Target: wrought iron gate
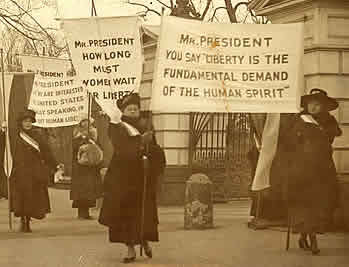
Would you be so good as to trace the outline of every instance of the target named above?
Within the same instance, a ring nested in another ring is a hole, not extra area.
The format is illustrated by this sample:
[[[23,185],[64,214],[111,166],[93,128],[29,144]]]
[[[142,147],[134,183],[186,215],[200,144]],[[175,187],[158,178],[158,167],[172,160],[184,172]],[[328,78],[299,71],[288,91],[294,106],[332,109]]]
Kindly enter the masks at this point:
[[[248,195],[248,188],[251,178],[251,172],[247,157],[252,145],[252,136],[251,123],[249,114],[243,113],[190,113],[190,139],[189,162],[193,170],[202,172],[208,175],[215,185],[215,196],[216,200],[236,197],[243,197]]]

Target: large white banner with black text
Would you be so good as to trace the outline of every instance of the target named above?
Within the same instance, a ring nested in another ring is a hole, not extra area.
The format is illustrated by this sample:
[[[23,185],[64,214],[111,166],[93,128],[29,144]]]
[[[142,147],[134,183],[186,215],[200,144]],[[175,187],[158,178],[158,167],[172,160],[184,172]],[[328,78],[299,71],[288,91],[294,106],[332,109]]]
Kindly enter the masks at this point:
[[[140,32],[140,23],[138,17],[108,17],[100,18],[96,17],[76,19],[64,19],[62,25],[71,53],[72,61],[77,72],[77,76],[83,85],[91,94],[104,111],[111,117],[120,116],[120,112],[116,106],[116,100],[131,92],[138,92],[140,85],[142,74],[143,61]]]
[[[81,84],[76,80],[75,76],[70,76],[71,64],[69,60],[46,57],[34,56],[22,56],[23,71],[28,72],[34,72],[35,74],[34,81],[29,103],[29,108],[36,112],[36,126],[48,128],[51,127],[58,127],[76,125],[79,121],[82,114],[87,113],[87,92]]]
[[[303,83],[302,63],[303,49],[303,24],[299,23],[293,24],[278,25],[232,24],[200,22],[167,16],[162,19],[160,38],[154,76],[152,103],[152,110],[171,112],[265,112],[271,113],[298,112]]]

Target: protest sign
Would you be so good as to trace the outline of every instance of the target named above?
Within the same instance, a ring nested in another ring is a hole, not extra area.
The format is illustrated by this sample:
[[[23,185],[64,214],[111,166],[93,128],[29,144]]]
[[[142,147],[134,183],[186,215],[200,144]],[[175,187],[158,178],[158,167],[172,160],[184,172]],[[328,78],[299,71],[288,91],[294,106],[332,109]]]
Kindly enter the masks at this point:
[[[75,77],[69,76],[66,74],[71,68],[71,64],[69,60],[53,58],[33,56],[22,56],[23,70],[33,72],[35,73],[34,81],[29,103],[29,108],[36,112],[36,121],[35,125],[39,127],[58,127],[75,125],[79,122],[81,113],[87,113],[87,91],[76,81]]]
[[[172,112],[246,112],[291,113],[299,111],[299,101],[302,90],[303,80],[302,65],[303,45],[303,24],[268,25],[211,23],[188,20],[169,16],[163,17],[154,76],[153,91],[151,106],[152,110]]]
[[[62,25],[71,53],[73,63],[77,73],[77,76],[81,81],[84,87],[89,91],[96,101],[109,116],[114,117],[117,112],[120,116],[120,112],[116,106],[116,100],[131,92],[139,92],[143,63],[140,36],[140,27],[138,17],[106,17],[102,18],[94,17],[90,18],[72,19],[64,19]]]

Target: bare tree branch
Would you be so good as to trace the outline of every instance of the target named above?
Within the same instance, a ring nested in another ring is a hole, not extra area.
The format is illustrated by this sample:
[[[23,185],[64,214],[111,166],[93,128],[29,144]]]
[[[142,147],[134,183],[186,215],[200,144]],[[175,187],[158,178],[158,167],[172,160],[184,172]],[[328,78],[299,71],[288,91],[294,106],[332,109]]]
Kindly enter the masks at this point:
[[[223,6],[215,8],[214,12],[213,13],[213,14],[209,20],[211,23],[215,17],[216,19],[216,14],[218,10],[223,9],[225,9],[226,11],[227,8]]]
[[[236,4],[234,8],[235,10],[235,14],[239,13],[238,12],[239,7],[244,6],[246,6],[248,10],[248,2],[240,2]],[[249,12],[246,12],[243,22],[244,23],[246,23],[247,17],[248,19]]]
[[[240,6],[244,5],[248,7],[248,4],[250,3],[246,2],[240,2],[236,4],[234,8],[236,11]]]
[[[243,22],[244,23],[246,23],[246,21],[249,15],[248,11],[245,15]]]
[[[5,15],[2,15],[2,17],[7,19],[9,20],[19,27],[19,26],[25,30],[29,32],[40,34],[42,32],[35,29],[37,28],[35,28],[29,24],[28,24],[22,20],[13,18],[13,17]]]
[[[207,14],[209,10],[210,6],[212,2],[212,0],[207,0],[206,6],[202,14],[200,19],[203,20]]]
[[[34,37],[32,37],[27,34],[19,29],[17,28],[19,27],[17,27],[4,17],[1,17],[2,21],[3,20],[15,30],[21,34],[25,37],[31,40],[34,40],[43,41]]]
[[[131,5],[140,6],[146,9],[146,13],[151,12],[152,12],[160,16],[162,16],[160,15],[162,14],[157,11],[148,7],[148,6],[144,4],[136,3],[128,1],[127,3]]]
[[[156,0],[156,1],[167,8],[171,9],[171,6],[170,6],[159,0]]]
[[[231,0],[224,0],[225,2],[226,7],[229,19],[231,23],[236,23],[237,21],[236,15],[235,13],[235,9],[232,5]]]
[[[39,53],[36,45],[34,40],[32,40],[32,46],[34,49],[37,55],[39,55]]]
[[[12,0],[9,0],[13,3],[21,10],[25,12],[37,25],[47,36],[52,42],[53,43],[55,42],[51,36],[46,30],[44,27],[42,27],[40,23],[28,12],[19,5],[16,1]]]

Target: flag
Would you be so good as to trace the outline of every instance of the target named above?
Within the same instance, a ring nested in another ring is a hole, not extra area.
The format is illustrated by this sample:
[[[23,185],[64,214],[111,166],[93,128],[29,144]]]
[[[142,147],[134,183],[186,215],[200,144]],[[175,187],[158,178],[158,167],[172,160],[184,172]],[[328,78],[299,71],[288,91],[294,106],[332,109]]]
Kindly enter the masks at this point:
[[[280,114],[275,114],[271,113],[267,115],[262,135],[261,146],[260,153],[257,165],[255,176],[252,185],[252,191],[258,191],[263,190],[270,187],[270,173],[272,164],[277,148],[278,138],[279,134]]]
[[[266,117],[261,135],[261,147],[255,175],[253,181],[251,191],[260,191],[268,188],[275,189],[270,187],[278,187],[283,185],[284,175],[287,171],[285,168],[287,166],[285,146],[287,140],[285,138],[287,130],[292,126],[295,114],[287,114],[269,113]],[[254,119],[252,123],[255,123]]]
[[[1,111],[0,121],[2,126],[5,122],[8,126],[9,116],[9,102],[11,89],[14,76],[13,74],[6,74],[2,77],[4,78],[4,83],[3,81],[4,88],[2,88],[0,99]],[[1,163],[3,167],[1,171],[1,176],[6,175],[4,176],[9,176],[11,172],[12,166],[12,161],[10,145],[9,130],[7,128],[7,133],[1,132],[1,145],[0,149],[1,153]],[[3,192],[7,191],[6,188],[3,188],[4,182],[6,179],[4,180],[5,177],[1,177],[2,180],[1,185],[1,191]]]
[[[277,114],[264,114],[264,119],[262,114],[252,114],[251,116],[253,125],[256,132],[256,144],[260,143],[260,152],[252,185],[251,190],[258,193],[252,195],[251,215],[255,217],[250,223],[250,226],[255,229],[263,229],[272,225],[282,226],[287,217],[287,212],[285,198],[287,187],[287,170],[288,162],[287,151],[285,148],[287,141],[287,131],[292,127],[295,114]],[[267,194],[262,194],[262,192],[267,192]]]

